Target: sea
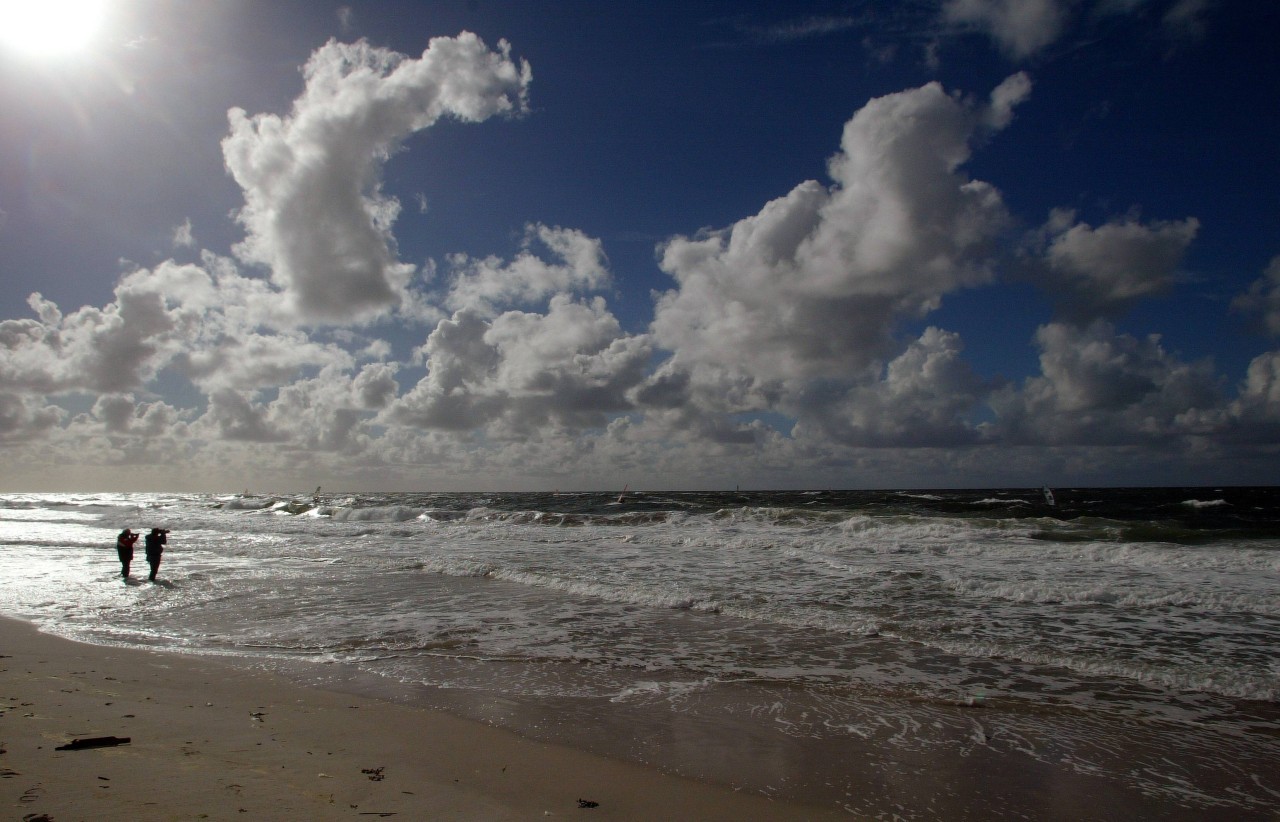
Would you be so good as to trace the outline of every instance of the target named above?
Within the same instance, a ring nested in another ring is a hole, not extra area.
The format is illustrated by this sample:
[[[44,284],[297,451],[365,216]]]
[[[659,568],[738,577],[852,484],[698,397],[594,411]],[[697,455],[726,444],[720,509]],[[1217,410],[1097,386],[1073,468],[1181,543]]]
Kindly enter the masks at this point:
[[[302,682],[444,710],[540,739],[652,765],[681,775],[878,819],[1082,818],[1108,802],[1160,819],[1280,819],[1280,487],[839,491],[554,493],[9,493],[0,496],[0,612],[77,641],[227,657],[233,664],[269,669]],[[121,578],[114,535],[124,528],[171,530],[158,580],[149,583],[140,542],[130,579]]]

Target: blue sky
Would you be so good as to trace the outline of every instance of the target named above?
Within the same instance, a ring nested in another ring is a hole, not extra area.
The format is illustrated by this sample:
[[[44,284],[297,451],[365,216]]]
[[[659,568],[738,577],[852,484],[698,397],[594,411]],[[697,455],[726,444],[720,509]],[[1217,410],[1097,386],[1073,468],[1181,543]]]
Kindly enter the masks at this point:
[[[937,0],[914,2],[162,2],[98,0],[102,19],[87,41],[71,47],[67,24],[90,10],[65,11],[44,46],[11,18],[0,57],[0,452],[3,489],[465,489],[992,486],[1275,483],[1280,477],[1280,110],[1280,63],[1272,50],[1280,13],[1272,4],[1181,0]]]

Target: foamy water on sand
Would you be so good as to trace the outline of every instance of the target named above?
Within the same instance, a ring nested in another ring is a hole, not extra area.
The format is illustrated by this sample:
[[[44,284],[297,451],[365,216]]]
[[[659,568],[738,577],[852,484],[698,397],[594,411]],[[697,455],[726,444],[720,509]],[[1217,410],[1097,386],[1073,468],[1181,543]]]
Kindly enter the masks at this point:
[[[1280,802],[1280,491],[1273,489],[1067,490],[1058,490],[1053,507],[1037,491],[628,494],[440,494],[284,496],[118,495],[0,495],[0,608],[75,639],[245,656],[313,681],[381,691],[521,730],[777,795],[799,796],[878,816],[929,818],[929,802],[892,785],[906,771],[928,774],[935,791],[966,808],[976,766],[1090,785],[1195,818],[1271,818]],[[113,546],[118,529],[173,529],[157,585],[144,580],[120,581]],[[1009,796],[981,798],[983,817],[1025,814],[1014,776],[986,773],[985,780],[1011,780]]]

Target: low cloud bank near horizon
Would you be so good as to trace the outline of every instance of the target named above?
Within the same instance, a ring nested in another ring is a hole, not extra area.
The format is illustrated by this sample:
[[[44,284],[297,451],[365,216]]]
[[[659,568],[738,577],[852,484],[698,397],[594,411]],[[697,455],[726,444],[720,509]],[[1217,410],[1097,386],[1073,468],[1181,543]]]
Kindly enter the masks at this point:
[[[28,300],[34,318],[0,321],[0,437],[12,489],[52,476],[49,466],[80,466],[82,476],[132,475],[138,485],[177,467],[196,484],[227,488],[299,477],[333,477],[361,487],[564,487],[604,486],[626,476],[651,485],[696,486],[740,477],[782,485],[936,485],[1060,476],[1088,478],[1263,476],[1280,438],[1280,349],[1257,355],[1240,385],[1230,385],[1209,360],[1183,361],[1153,333],[1139,339],[1114,325],[1134,305],[1175,288],[1200,225],[1194,214],[1145,221],[1131,214],[1091,226],[1066,207],[1040,218],[1011,213],[996,183],[970,177],[966,165],[995,133],[1017,127],[1017,110],[1035,96],[1030,76],[1014,73],[979,102],[934,82],[870,100],[847,121],[827,165],[829,180],[805,180],[728,226],[667,238],[656,251],[672,287],[655,295],[651,326],[627,333],[607,300],[614,280],[604,243],[573,227],[530,223],[512,257],[454,254],[420,267],[399,259],[394,230],[401,204],[381,189],[383,167],[409,136],[446,118],[470,123],[527,113],[531,66],[467,34],[435,39],[419,59],[358,44],[327,43],[306,64],[304,90],[287,116],[230,111],[230,132],[222,144],[227,170],[243,191],[243,240],[226,255],[205,249],[192,264],[170,260],[123,274],[108,305],[65,310],[37,293]],[[1039,352],[1039,373],[1018,383],[982,376],[965,358],[962,334],[928,322],[950,295],[998,284],[1013,273],[1040,288],[1055,308],[1028,342]],[[1037,48],[1056,35],[1058,4],[1045,1],[1042,15],[1013,24],[979,1],[949,3],[950,17],[998,30],[1014,54]],[[1280,336],[1279,256],[1232,308]],[[395,359],[391,328],[421,340],[407,357]]]

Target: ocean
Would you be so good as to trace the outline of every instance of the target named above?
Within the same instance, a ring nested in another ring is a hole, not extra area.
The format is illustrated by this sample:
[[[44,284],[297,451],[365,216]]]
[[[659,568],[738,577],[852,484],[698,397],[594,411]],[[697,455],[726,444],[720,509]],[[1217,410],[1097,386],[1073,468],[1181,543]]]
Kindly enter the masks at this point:
[[[1276,819],[1280,807],[1280,488],[1054,489],[1052,505],[1040,489],[762,492],[270,494],[0,494],[0,611],[75,640],[223,656],[308,682],[446,710],[534,737],[644,762],[684,775],[881,818],[930,819],[943,803],[970,818],[1050,818],[1048,793],[1085,792],[1150,809],[1153,818]],[[121,580],[113,541],[125,527],[172,529],[158,580],[150,584],[140,542],[131,580]]]

